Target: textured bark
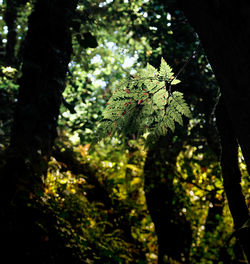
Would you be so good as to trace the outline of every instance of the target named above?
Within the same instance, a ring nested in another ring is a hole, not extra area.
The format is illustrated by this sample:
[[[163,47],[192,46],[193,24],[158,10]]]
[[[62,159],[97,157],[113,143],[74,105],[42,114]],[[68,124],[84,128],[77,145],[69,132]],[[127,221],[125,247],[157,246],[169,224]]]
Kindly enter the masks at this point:
[[[36,200],[43,192],[42,178],[46,176],[47,164],[56,135],[57,121],[62,94],[65,84],[66,73],[72,50],[70,26],[72,16],[77,4],[77,0],[37,0],[32,14],[29,19],[29,27],[26,38],[23,59],[22,76],[19,81],[19,93],[17,106],[14,117],[14,123],[11,135],[11,143],[7,153],[7,162],[0,176],[1,186],[4,186],[0,195],[1,209],[0,224],[0,234],[5,244],[3,252],[8,256],[9,263],[13,263],[16,258],[27,263],[45,263],[43,258],[47,253],[46,244],[42,237],[43,232],[36,223],[37,219],[41,218],[42,213],[34,207]]]
[[[227,159],[222,157],[222,167],[226,167],[227,171],[223,175],[232,175],[232,177],[224,178],[225,189],[228,189],[227,194],[231,200],[231,205],[230,209],[235,222],[236,229],[244,223],[248,217],[248,212],[244,209],[240,210],[236,207],[246,207],[237,203],[245,199],[236,191],[239,185],[239,172],[235,169],[237,142],[237,140],[241,148],[249,172],[250,170],[250,110],[249,106],[250,96],[250,77],[249,73],[250,69],[250,22],[249,18],[250,14],[250,2],[246,0],[233,1],[221,0],[205,0],[201,1],[193,0],[189,1],[179,0],[180,5],[188,19],[195,29],[199,36],[220,86],[224,102],[224,106],[228,115],[227,119],[230,124],[230,134],[221,136],[231,138],[232,142],[227,141],[229,145],[224,145],[224,154],[227,155]],[[247,238],[240,238],[243,245],[246,243],[245,252],[248,256],[248,261],[250,261],[250,245],[250,234]],[[223,121],[225,127],[221,127],[221,131],[229,129]],[[230,191],[235,195],[229,195]]]

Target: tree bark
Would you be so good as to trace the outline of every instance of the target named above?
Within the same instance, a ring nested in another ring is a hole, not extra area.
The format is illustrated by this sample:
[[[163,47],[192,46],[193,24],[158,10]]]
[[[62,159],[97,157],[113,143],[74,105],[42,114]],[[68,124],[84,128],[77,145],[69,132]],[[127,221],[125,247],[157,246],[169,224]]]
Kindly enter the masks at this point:
[[[221,163],[224,186],[225,191],[227,196],[229,207],[234,221],[234,225],[236,230],[236,235],[239,239],[244,250],[249,260],[250,242],[250,233],[249,228],[241,228],[247,221],[249,216],[247,207],[240,183],[241,183],[241,173],[239,169],[238,162],[238,145],[237,140],[233,132],[233,128],[227,112],[225,107],[221,100],[217,107],[216,112],[217,124],[220,135],[222,149],[221,158]]]
[[[249,72],[250,68],[250,52],[249,48],[250,40],[250,23],[249,19],[250,11],[250,2],[245,0],[234,2],[224,0],[218,1],[210,1],[206,0],[200,1],[192,0],[190,1],[182,1],[182,8],[187,17],[199,35],[215,74],[225,100],[225,104],[234,128],[238,140],[243,152],[247,164],[250,169],[250,111],[248,104],[250,97],[250,92],[249,88],[250,80]]]
[[[0,234],[5,244],[3,251],[8,256],[9,264],[17,258],[26,263],[44,263],[43,257],[38,257],[46,254],[42,236],[42,232],[37,223],[38,218],[41,217],[41,213],[34,205],[43,192],[43,183],[42,178],[46,177],[47,165],[56,134],[57,121],[62,94],[65,86],[66,73],[72,50],[70,25],[72,17],[77,4],[77,0],[36,0],[34,10],[29,19],[29,26],[25,43],[22,71],[22,76],[19,80],[19,90],[18,101],[14,117],[14,122],[11,135],[11,143],[7,153],[7,160],[0,177],[2,189],[0,196],[1,205]]]
[[[231,124],[230,129],[231,137],[232,142],[227,141],[231,148],[225,145],[224,153],[228,150],[232,154],[232,158],[228,157],[228,162],[235,161],[237,153],[235,153],[237,147],[237,140],[240,146],[249,172],[250,172],[250,110],[249,106],[250,96],[250,77],[249,73],[250,69],[250,22],[249,18],[250,14],[250,2],[246,0],[234,1],[218,0],[205,0],[201,1],[193,0],[189,1],[179,0],[180,5],[186,16],[195,29],[199,36],[207,55],[221,89],[221,93],[223,97],[225,110],[228,116],[228,120]],[[231,205],[231,212],[235,222],[236,229],[244,223],[249,218],[248,213],[244,208],[239,213],[237,201],[245,199],[235,190],[234,186],[239,186],[239,180],[238,173],[233,167],[234,163],[230,163],[226,164],[226,158],[224,162],[222,157],[222,168],[224,163],[228,169],[229,174],[236,173],[234,176],[224,179],[225,188],[229,189],[236,195],[231,195],[232,202],[236,207],[236,213]],[[250,234],[247,239],[240,239],[243,246],[246,242],[245,252],[250,263]],[[244,214],[244,220],[239,220],[237,214],[240,213],[240,217]],[[228,129],[228,126],[221,128],[221,131]]]

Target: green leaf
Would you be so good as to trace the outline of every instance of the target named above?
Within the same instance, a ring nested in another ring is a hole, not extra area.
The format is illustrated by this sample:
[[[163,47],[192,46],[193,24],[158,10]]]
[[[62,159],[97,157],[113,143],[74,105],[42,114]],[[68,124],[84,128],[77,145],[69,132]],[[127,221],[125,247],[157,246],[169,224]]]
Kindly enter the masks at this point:
[[[181,81],[177,79],[173,79],[171,82],[171,85],[175,85],[181,82]]]
[[[173,75],[172,69],[171,68],[162,57],[161,62],[159,76],[160,78],[161,76],[163,80],[170,81],[170,80]]]
[[[174,79],[171,67],[162,58],[159,72],[151,65],[148,63],[146,69],[139,70],[135,77],[126,79],[111,97],[105,110],[103,113],[103,120],[97,130],[98,139],[108,136],[112,136],[117,132],[126,135],[133,133],[137,133],[138,137],[142,135],[147,131],[149,132],[146,143],[148,145],[148,140],[152,140],[162,135],[166,135],[169,129],[174,132],[176,123],[183,125],[182,115],[189,117],[191,116],[191,112],[181,92],[175,91],[171,94],[168,93],[165,86],[165,82],[168,82],[174,85],[180,83],[180,80]]]

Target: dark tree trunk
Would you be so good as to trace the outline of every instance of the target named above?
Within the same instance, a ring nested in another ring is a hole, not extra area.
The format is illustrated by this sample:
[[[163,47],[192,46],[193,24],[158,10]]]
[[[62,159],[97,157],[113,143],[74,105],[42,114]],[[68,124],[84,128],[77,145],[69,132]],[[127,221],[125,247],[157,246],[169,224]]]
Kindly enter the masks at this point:
[[[0,178],[2,189],[0,196],[1,207],[0,224],[0,235],[5,244],[3,251],[7,256],[10,264],[16,258],[27,263],[43,263],[43,257],[38,257],[46,254],[41,231],[36,223],[41,213],[34,208],[34,204],[43,192],[42,178],[46,177],[47,165],[56,134],[56,128],[62,94],[65,86],[66,73],[72,50],[70,25],[73,14],[77,4],[77,0],[36,0],[34,10],[29,19],[29,27],[26,38],[23,59],[22,76],[19,81],[19,91],[18,100],[11,137],[11,143],[7,153],[7,161]]]
[[[207,232],[211,232],[215,231],[220,221],[219,217],[222,217],[224,203],[223,199],[220,199],[216,198],[216,192],[211,192],[209,199],[209,201],[212,205],[212,207],[209,207],[205,225],[205,231]]]
[[[249,258],[250,243],[249,242],[250,234],[249,229],[245,228],[241,229],[242,226],[247,222],[248,218],[248,209],[242,191],[241,184],[240,186],[241,178],[241,173],[239,169],[238,162],[238,144],[235,136],[233,132],[233,128],[226,109],[221,100],[217,107],[216,112],[216,116],[218,123],[218,129],[220,134],[222,150],[221,157],[221,162],[222,172],[224,184],[224,188],[228,199],[229,207],[233,217],[235,229],[237,230],[236,236],[238,237],[247,256]]]
[[[5,56],[5,63],[8,65],[14,65],[16,60],[15,55],[15,47],[17,39],[16,27],[17,11],[17,2],[14,0],[6,0],[6,8],[4,16],[4,18],[6,25],[8,28],[6,49]]]
[[[171,135],[170,136],[160,138],[156,145],[151,148],[148,153],[144,168],[145,182],[145,192],[148,209],[155,226],[155,230],[158,238],[158,264],[171,263],[171,259],[179,261],[182,263],[188,263],[189,252],[192,240],[192,232],[190,224],[181,212],[184,206],[181,200],[181,196],[185,195],[180,188],[176,188],[173,182],[175,174],[176,159],[181,147],[177,142],[173,143]]]
[[[227,151],[233,155],[231,158],[228,157],[229,162],[236,157],[237,140],[242,150],[247,167],[250,172],[250,110],[249,106],[250,96],[250,77],[249,73],[250,69],[250,19],[250,2],[246,0],[232,1],[223,0],[219,1],[204,0],[202,1],[193,0],[189,1],[179,0],[182,9],[192,25],[193,25],[200,38],[215,74],[217,80],[221,88],[221,92],[223,96],[226,110],[230,124],[231,140],[234,140],[230,144],[231,148],[225,146],[224,154]],[[224,178],[225,184],[225,188],[231,189],[235,195],[231,196],[232,202],[236,207],[239,200],[244,200],[243,196],[237,196],[234,187],[239,185],[239,180],[238,173],[233,167],[227,172],[231,175],[233,171],[237,174],[229,178],[230,180]],[[248,211],[242,209],[239,215],[240,220],[231,206],[231,212],[235,222],[236,229],[240,227],[248,218]],[[250,234],[246,241],[241,241],[243,245],[247,243],[248,247],[245,247],[245,252],[248,257],[248,261],[250,261]],[[227,127],[222,127],[221,131],[228,129]],[[231,166],[231,163],[226,164],[224,161],[224,165]],[[249,226],[244,232],[249,232]],[[222,159],[222,165],[223,167],[223,157]],[[237,214],[240,210],[236,210]]]
[[[0,50],[0,59],[2,54],[3,54],[3,60],[5,65],[10,65],[16,67],[20,67],[19,62],[20,64],[21,60],[18,55],[19,52],[16,49],[16,45],[18,40],[17,37],[17,21],[19,13],[19,12],[24,5],[29,1],[27,0],[7,0],[5,1],[6,5],[4,11],[4,20],[6,25],[8,29],[7,36],[7,42],[5,46],[5,49]]]

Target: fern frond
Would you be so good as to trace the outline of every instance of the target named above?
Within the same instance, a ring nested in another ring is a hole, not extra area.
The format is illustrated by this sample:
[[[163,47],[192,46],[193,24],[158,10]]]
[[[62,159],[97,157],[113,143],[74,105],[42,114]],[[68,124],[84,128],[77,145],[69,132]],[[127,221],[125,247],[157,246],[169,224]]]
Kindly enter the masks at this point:
[[[97,129],[97,141],[105,137],[114,135],[116,132],[126,135],[136,133],[139,137],[147,131],[148,135],[146,142],[148,144],[159,137],[166,134],[170,130],[174,132],[176,123],[183,126],[183,120],[182,116],[191,117],[191,112],[181,92],[175,91],[172,94],[169,88],[172,85],[178,84],[180,80],[175,79],[173,71],[163,58],[162,58],[159,72],[153,65],[147,64],[146,69],[139,70],[136,75],[123,81],[121,85],[114,93],[108,102],[106,108],[103,113],[103,119]]]
[[[160,77],[163,79],[161,80],[165,80],[169,82],[170,81],[172,76],[174,75],[172,70],[170,66],[166,63],[166,62],[162,57],[161,62],[159,76]]]

